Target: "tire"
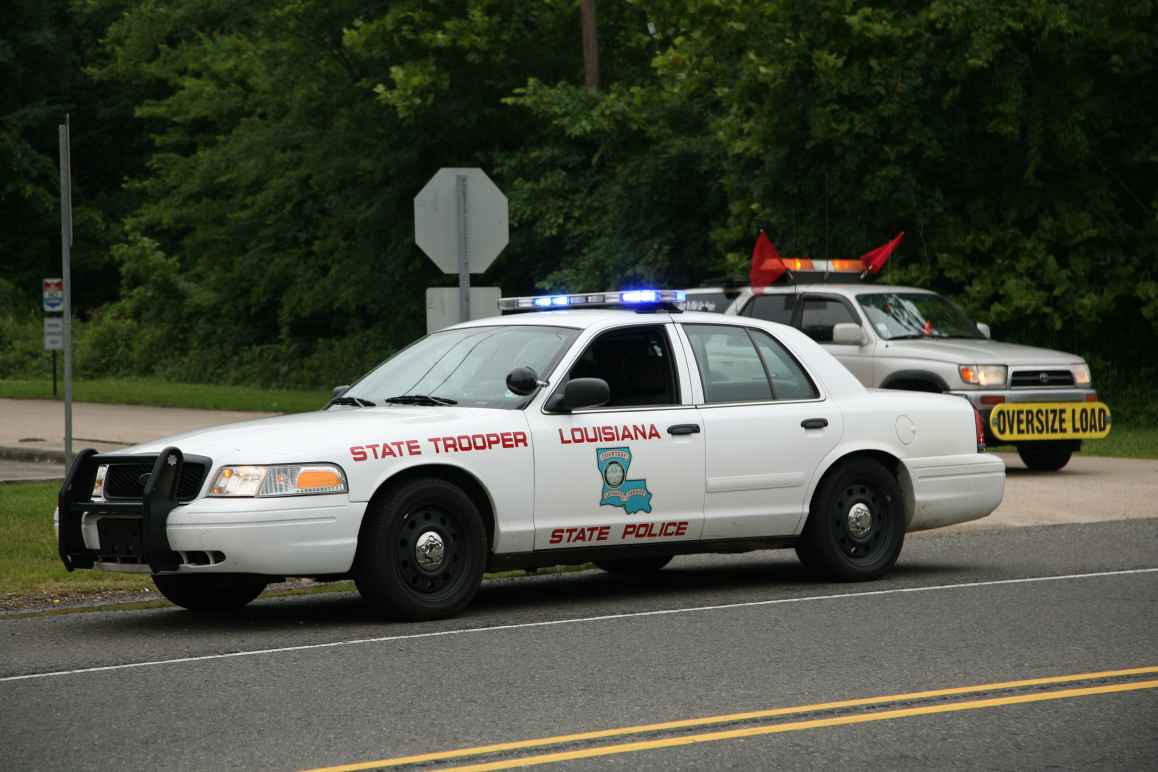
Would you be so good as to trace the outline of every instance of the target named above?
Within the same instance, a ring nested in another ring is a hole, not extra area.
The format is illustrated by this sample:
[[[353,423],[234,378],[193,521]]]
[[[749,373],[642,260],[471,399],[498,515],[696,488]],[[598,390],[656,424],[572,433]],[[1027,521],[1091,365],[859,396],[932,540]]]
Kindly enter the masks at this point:
[[[248,574],[164,574],[151,577],[160,594],[174,604],[194,612],[205,613],[217,613],[235,611],[243,607],[258,597],[269,583],[266,577]]]
[[[1067,465],[1076,447],[1072,441],[1046,441],[1018,444],[1016,448],[1019,456],[1028,468],[1035,471],[1057,471]]]
[[[487,534],[479,511],[469,496],[454,484],[439,479],[423,478],[406,483],[369,511],[361,533],[354,571],[355,584],[365,600],[389,618],[412,621],[446,618],[461,612],[477,594],[486,562]]]
[[[672,560],[673,556],[667,555],[642,558],[593,561],[597,567],[611,574],[633,577],[645,577],[653,575],[661,570]]]
[[[876,460],[855,459],[841,464],[825,477],[813,498],[808,519],[796,551],[804,565],[830,578],[841,581],[863,581],[879,578],[893,567],[904,545],[905,525],[900,488],[893,474]],[[863,519],[864,509],[868,509],[868,517]],[[854,509],[859,518],[853,519]]]

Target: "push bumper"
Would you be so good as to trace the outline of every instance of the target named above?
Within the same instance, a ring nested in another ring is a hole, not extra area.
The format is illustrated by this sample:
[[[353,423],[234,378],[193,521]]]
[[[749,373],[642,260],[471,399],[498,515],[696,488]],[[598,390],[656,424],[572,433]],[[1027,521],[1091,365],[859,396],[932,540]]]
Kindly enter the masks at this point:
[[[903,460],[902,489],[906,499],[906,511],[909,516],[906,530],[911,532],[961,523],[982,518],[994,511],[1002,502],[1006,475],[1005,464],[999,456],[985,453],[963,454]]]
[[[58,535],[61,557],[68,569],[82,568],[159,573],[250,573],[277,576],[342,574],[351,570],[365,503],[351,503],[347,494],[272,498],[199,498],[182,504],[156,468],[173,466],[179,480],[181,457],[178,449],[168,447],[155,458],[154,473],[140,502],[108,502],[90,498],[97,467],[104,464],[129,460],[138,464],[149,456],[99,455],[87,450],[77,457],[62,490],[58,510]],[[176,457],[179,462],[171,465],[168,459]]]

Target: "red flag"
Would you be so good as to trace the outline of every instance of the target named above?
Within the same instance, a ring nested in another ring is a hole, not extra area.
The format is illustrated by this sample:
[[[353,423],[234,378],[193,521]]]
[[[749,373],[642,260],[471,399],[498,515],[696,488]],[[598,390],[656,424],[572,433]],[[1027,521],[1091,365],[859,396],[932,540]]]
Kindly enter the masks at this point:
[[[865,273],[872,274],[878,273],[885,265],[894,250],[899,245],[905,233],[902,231],[892,240],[886,244],[870,251],[860,257]]]
[[[761,229],[755,244],[752,255],[752,260],[749,277],[751,286],[760,289],[771,284],[787,270],[778,252],[763,230]]]

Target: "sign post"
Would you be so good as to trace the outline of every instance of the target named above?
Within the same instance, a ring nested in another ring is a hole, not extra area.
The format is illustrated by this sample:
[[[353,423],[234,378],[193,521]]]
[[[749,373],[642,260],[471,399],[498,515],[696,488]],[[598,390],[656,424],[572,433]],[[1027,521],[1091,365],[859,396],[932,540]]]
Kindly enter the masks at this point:
[[[72,462],[72,366],[71,333],[71,248],[73,241],[73,230],[71,182],[70,118],[66,113],[66,122],[58,127],[60,163],[62,275],[61,286],[63,294],[62,345],[64,353],[65,431],[65,455],[66,469],[70,467]]]
[[[457,273],[459,278],[459,322],[471,319],[478,311],[471,308],[470,273],[484,273],[509,241],[509,212],[507,198],[480,168],[441,168],[429,181],[414,199],[415,221],[415,242],[445,274]]]

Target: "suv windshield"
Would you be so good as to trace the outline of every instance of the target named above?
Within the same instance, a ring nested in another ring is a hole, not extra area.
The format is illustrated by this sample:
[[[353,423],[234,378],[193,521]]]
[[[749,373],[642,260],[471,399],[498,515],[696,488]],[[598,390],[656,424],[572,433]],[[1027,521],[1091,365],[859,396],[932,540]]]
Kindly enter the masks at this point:
[[[515,409],[523,407],[531,397],[513,394],[506,387],[506,375],[515,367],[530,367],[542,376],[548,374],[578,335],[577,329],[549,326],[520,326],[504,325],[448,330],[431,334],[399,352],[370,372],[343,394],[343,398],[360,398],[378,404],[390,399],[390,404],[445,405]]]
[[[874,293],[857,295],[857,299],[869,321],[881,337],[886,340],[909,338],[983,338],[974,321],[960,308],[942,296],[930,293]]]

